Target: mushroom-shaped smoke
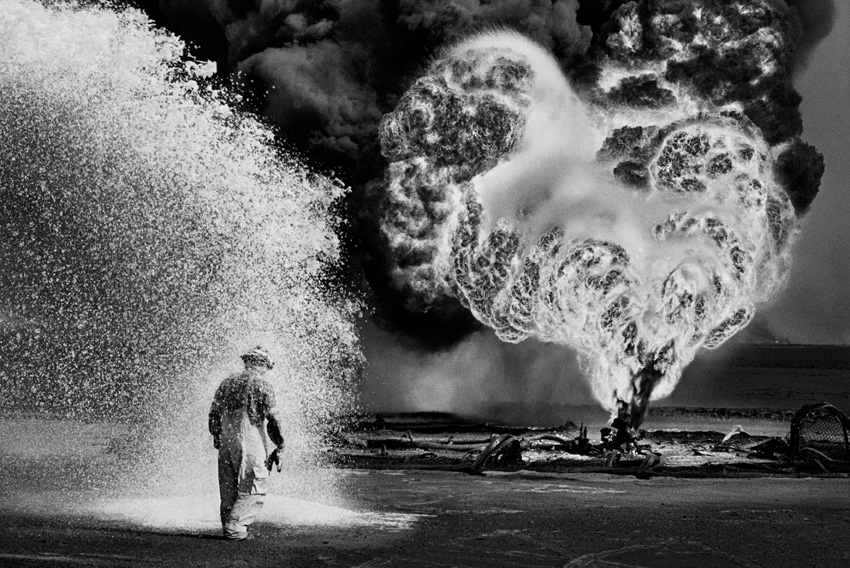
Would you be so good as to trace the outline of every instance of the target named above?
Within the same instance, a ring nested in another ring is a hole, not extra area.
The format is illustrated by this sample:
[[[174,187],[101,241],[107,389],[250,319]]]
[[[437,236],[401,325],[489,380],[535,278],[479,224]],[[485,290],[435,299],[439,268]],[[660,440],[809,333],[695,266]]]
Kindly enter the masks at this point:
[[[735,93],[723,96],[705,90],[698,77],[677,75],[693,54],[678,56],[675,32],[659,26],[654,49],[665,49],[668,64],[642,55],[637,16],[630,28],[627,4],[622,11],[619,31],[608,36],[608,52],[599,56],[601,72],[595,85],[578,95],[546,50],[513,32],[489,32],[464,41],[444,53],[408,91],[381,124],[381,149],[390,163],[385,173],[386,201],[382,230],[395,260],[394,279],[413,305],[425,306],[447,297],[455,297],[504,341],[517,342],[529,337],[575,347],[597,399],[614,413],[626,402],[633,427],[642,423],[649,401],[669,395],[700,347],[716,348],[751,321],[756,305],[774,296],[784,283],[790,264],[790,249],[798,229],[793,203],[777,178],[777,158],[791,144],[771,145]],[[771,47],[782,39],[766,33],[757,56],[774,66],[784,64]],[[731,58],[721,29],[711,28],[704,37]],[[614,56],[628,51],[635,60],[628,65]],[[750,82],[769,81],[772,66]]]

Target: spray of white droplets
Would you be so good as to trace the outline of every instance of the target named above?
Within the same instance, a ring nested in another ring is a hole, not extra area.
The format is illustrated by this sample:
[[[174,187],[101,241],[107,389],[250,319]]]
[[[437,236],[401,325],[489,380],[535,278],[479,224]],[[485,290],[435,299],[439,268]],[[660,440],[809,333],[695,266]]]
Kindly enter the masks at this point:
[[[0,305],[4,357],[3,406],[89,418],[96,417],[137,422],[140,440],[122,440],[121,451],[147,451],[174,461],[179,454],[191,463],[207,448],[206,412],[217,382],[240,367],[239,354],[261,343],[278,362],[272,374],[286,417],[289,466],[317,463],[328,425],[352,409],[353,376],[361,357],[353,321],[359,302],[329,285],[328,270],[339,260],[338,219],[330,208],[347,191],[339,183],[313,174],[275,145],[272,132],[250,117],[233,110],[236,96],[213,89],[208,79],[215,64],[184,59],[184,45],[133,10],[120,12],[69,5],[49,8],[26,0],[9,0],[0,12],[0,209],[2,215]],[[147,461],[134,457],[137,468]]]

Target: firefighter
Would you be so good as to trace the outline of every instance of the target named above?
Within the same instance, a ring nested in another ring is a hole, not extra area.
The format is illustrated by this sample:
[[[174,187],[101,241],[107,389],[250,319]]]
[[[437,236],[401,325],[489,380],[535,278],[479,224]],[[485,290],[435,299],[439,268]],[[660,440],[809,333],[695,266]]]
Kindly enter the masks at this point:
[[[224,538],[241,541],[248,537],[247,527],[254,522],[262,507],[267,490],[269,473],[273,465],[277,465],[280,472],[280,453],[285,445],[281,430],[281,421],[273,388],[264,375],[275,366],[265,349],[257,347],[242,355],[244,370],[225,379],[217,389],[209,413],[209,430],[213,437],[214,447],[219,450],[218,469],[221,502],[220,513]],[[275,449],[269,454],[263,424]]]

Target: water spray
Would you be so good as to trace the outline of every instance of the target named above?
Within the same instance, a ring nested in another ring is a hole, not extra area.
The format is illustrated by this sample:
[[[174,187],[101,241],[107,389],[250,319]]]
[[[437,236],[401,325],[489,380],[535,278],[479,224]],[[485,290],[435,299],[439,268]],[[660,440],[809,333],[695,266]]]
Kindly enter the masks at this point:
[[[331,209],[347,190],[336,181],[314,174],[280,148],[271,131],[249,115],[234,110],[239,94],[215,89],[207,80],[210,64],[191,60],[182,41],[155,27],[139,11],[10,0],[0,14],[0,180],[2,222],[0,308],[2,321],[34,323],[1,335],[4,356],[0,372],[13,379],[1,387],[3,407],[86,419],[125,421],[139,426],[133,458],[145,466],[138,476],[145,484],[164,480],[167,472],[196,471],[199,457],[212,458],[204,426],[213,386],[230,372],[246,346],[263,343],[281,363],[268,378],[280,389],[292,473],[320,464],[319,448],[330,423],[353,406],[352,387],[359,351],[353,320],[358,302],[330,284],[326,274],[339,260],[338,219]]]

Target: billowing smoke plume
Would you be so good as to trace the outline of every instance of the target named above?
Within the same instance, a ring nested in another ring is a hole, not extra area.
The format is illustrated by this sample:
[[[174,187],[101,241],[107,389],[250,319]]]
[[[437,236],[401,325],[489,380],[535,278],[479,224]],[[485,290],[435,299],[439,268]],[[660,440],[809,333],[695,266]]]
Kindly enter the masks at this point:
[[[334,168],[355,186],[350,203],[352,254],[362,265],[386,317],[401,310],[397,324],[418,313],[410,311],[408,297],[388,280],[386,244],[376,240],[378,222],[373,213],[382,206],[382,188],[367,182],[379,176],[386,165],[379,151],[377,129],[382,115],[393,110],[400,95],[433,56],[447,44],[474,32],[499,26],[518,31],[546,49],[579,87],[583,97],[609,107],[659,108],[668,113],[682,88],[720,107],[736,100],[772,145],[787,140],[777,172],[798,210],[804,212],[816,193],[822,169],[817,152],[798,139],[802,126],[798,108],[800,100],[790,82],[795,60],[799,62],[830,29],[834,9],[832,0],[780,0],[733,3],[719,1],[683,2],[675,0],[568,0],[420,1],[341,0],[325,1],[263,0],[235,3],[222,0],[135,0],[155,18],[197,45],[200,56],[217,60],[220,76],[232,77],[247,88],[256,107],[281,128],[281,136],[306,151],[308,156]],[[457,314],[450,305],[431,307],[429,314]]]
[[[769,9],[737,10],[737,4],[722,1],[693,3],[674,0],[493,0],[449,1],[427,0],[326,0],[320,1],[258,0],[236,3],[223,0],[134,0],[154,17],[198,46],[200,55],[217,61],[221,75],[237,74],[241,82],[254,86],[261,112],[283,127],[286,138],[297,143],[317,157],[362,181],[382,165],[377,154],[376,131],[381,116],[392,109],[406,82],[443,46],[482,29],[501,27],[516,30],[543,46],[565,69],[578,70],[602,50],[633,63],[667,57],[670,46],[692,45],[685,67],[670,72],[684,74],[696,72],[695,83],[713,84],[710,78],[719,74],[747,89],[747,76],[753,74],[753,55],[777,59],[777,73],[758,88],[770,95],[759,103],[754,96],[749,110],[775,122],[774,128],[799,134],[798,96],[785,84],[795,55],[799,61],[829,31],[834,10],[832,0],[778,0],[769,2]],[[716,38],[729,32],[743,36],[734,49],[716,50]],[[699,25],[695,13],[705,13]]]
[[[255,108],[280,127],[279,136],[335,170],[354,186],[348,204],[352,269],[365,273],[378,319],[437,343],[459,339],[482,320],[513,341],[527,334],[549,337],[525,323],[539,312],[537,269],[577,253],[589,266],[576,269],[571,281],[619,277],[582,301],[607,302],[630,298],[594,340],[592,350],[621,349],[615,330],[645,313],[667,313],[676,321],[650,326],[640,321],[633,354],[613,364],[622,371],[658,360],[658,367],[681,369],[699,345],[717,344],[752,317],[752,306],[775,293],[787,271],[787,251],[797,228],[788,201],[799,218],[817,193],[824,167],[819,152],[801,140],[800,99],[791,82],[795,70],[832,25],[833,0],[680,1],[676,0],[496,0],[490,1],[270,0],[236,3],[219,0],[137,0],[154,18],[198,45],[195,54],[218,61],[219,74],[241,84]],[[514,29],[541,48],[487,42],[468,62],[454,50],[428,65],[440,50],[479,31]],[[690,249],[692,255],[717,266],[677,269],[664,265],[648,279],[655,250]],[[620,377],[612,380],[620,397],[654,390]],[[663,338],[676,335],[675,357],[666,363]],[[679,310],[659,305],[690,295],[689,305]],[[726,274],[719,286],[696,274]],[[651,287],[672,274],[664,293]],[[516,298],[509,313],[501,306],[508,296]],[[610,383],[599,396],[611,404]],[[500,268],[487,277],[487,263]],[[386,113],[382,141],[377,131]],[[656,397],[669,387],[654,387]],[[567,127],[579,135],[562,136]]]
[[[776,173],[799,213],[804,213],[816,195],[823,170],[822,157],[814,148],[799,139],[803,129],[799,108],[800,98],[790,83],[801,26],[797,12],[780,3],[767,0],[730,3],[708,0],[691,3],[667,2],[628,3],[617,9],[599,36],[593,56],[596,68],[589,97],[612,114],[620,114],[622,122],[663,121],[673,113],[687,117],[703,110],[734,108],[757,126],[768,143],[777,147],[778,166]],[[623,164],[619,173],[626,177],[633,176],[632,164]],[[634,118],[634,111],[641,111],[646,118]]]
[[[481,27],[504,25],[515,28],[541,43],[565,61],[583,54],[590,43],[590,30],[575,23],[576,0],[511,0],[448,2],[437,0],[406,0],[389,2],[381,0],[260,0],[236,3],[223,0],[142,1],[152,15],[201,46],[204,56],[215,59],[224,73],[236,73],[241,82],[254,86],[261,112],[283,127],[287,137],[318,157],[360,179],[380,170],[376,133],[382,114],[391,110],[407,79],[441,46]]]
[[[390,207],[381,226],[397,260],[394,276],[421,306],[452,295],[504,340],[515,343],[531,336],[577,348],[597,399],[615,412],[627,406],[633,426],[642,422],[649,400],[667,396],[700,347],[716,348],[752,320],[756,304],[767,301],[783,286],[790,264],[790,248],[798,229],[794,206],[803,211],[811,197],[783,188],[783,165],[789,152],[808,153],[817,165],[819,156],[789,131],[774,131],[758,111],[776,107],[776,86],[784,88],[793,52],[786,11],[767,1],[731,5],[707,1],[692,3],[629,3],[616,10],[595,54],[596,82],[576,93],[545,50],[515,33],[489,32],[456,45],[435,61],[384,119],[381,129],[382,151],[390,162],[385,179]]]

